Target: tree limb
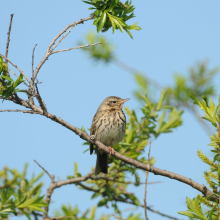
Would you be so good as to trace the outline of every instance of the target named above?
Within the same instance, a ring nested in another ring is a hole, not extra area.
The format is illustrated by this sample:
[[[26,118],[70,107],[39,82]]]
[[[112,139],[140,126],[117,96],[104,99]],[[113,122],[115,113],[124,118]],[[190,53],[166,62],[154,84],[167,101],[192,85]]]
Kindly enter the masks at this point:
[[[57,40],[59,38],[69,29],[74,27],[79,24],[83,24],[85,20],[86,21],[90,20],[94,18],[94,14],[90,16],[86,18],[85,18],[66,26],[52,41],[48,47],[46,53],[44,57],[38,65],[35,70],[34,74],[32,78],[33,82],[35,80],[40,69],[45,62],[49,57],[52,54],[53,50],[52,48],[55,43]],[[58,42],[58,44],[53,48],[57,48],[55,47],[60,43],[62,39]],[[69,33],[68,31],[67,35]]]
[[[9,109],[5,109],[7,110],[0,110],[0,112],[20,112],[34,114],[40,114],[31,110],[25,110],[13,109],[15,110]]]
[[[8,53],[10,40],[10,36],[12,24],[14,14],[11,14],[10,25],[9,24],[9,29],[7,33],[7,39],[6,48],[5,57],[7,58],[8,57]],[[5,60],[6,63],[8,63],[8,60]]]
[[[106,43],[99,42],[97,43],[84,45],[76,47],[66,49],[54,51],[50,54],[55,54],[55,53],[68,51],[76,49],[84,48],[85,47],[94,46],[100,44],[104,44]]]
[[[148,164],[144,164],[138,161],[131,158],[125,156],[121,154],[116,151],[114,155],[113,156],[118,159],[128,164],[135,166],[135,167],[155,174],[156,175],[164,176],[169,178],[174,179],[190,186],[201,192],[205,197],[207,197],[213,194],[205,185],[202,185],[189,178],[183,176],[169,171],[160,169],[152,166]],[[110,153],[108,147],[101,143],[100,141],[96,140],[91,140],[90,136],[85,132],[84,132],[76,127],[63,120],[62,118],[58,118],[57,116],[52,114],[48,112],[47,117],[63,126],[72,131],[81,138],[91,143],[93,143],[101,150],[108,154]],[[36,112],[43,115],[43,110],[38,107],[34,105],[33,107]],[[28,108],[32,108],[28,105],[28,103],[23,100],[20,99],[20,104]],[[214,196],[210,198],[210,200],[214,200],[216,199]]]

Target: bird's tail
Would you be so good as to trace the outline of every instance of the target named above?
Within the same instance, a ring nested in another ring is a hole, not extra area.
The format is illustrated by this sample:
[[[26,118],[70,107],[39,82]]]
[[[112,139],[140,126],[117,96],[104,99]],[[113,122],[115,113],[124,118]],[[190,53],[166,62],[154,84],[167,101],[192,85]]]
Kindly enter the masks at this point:
[[[95,171],[95,175],[97,175],[101,172],[107,174],[108,172],[108,154],[104,152],[99,152],[97,149],[97,157]]]

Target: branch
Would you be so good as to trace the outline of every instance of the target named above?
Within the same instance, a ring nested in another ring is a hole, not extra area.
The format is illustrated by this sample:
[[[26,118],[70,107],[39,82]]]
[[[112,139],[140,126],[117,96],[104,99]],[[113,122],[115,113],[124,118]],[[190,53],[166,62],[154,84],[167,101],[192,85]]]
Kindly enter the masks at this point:
[[[59,216],[61,217],[56,217],[48,218],[48,217],[44,219],[47,220],[58,220],[66,218],[81,219],[75,216]]]
[[[54,50],[61,42],[70,32],[73,28],[72,26],[68,31],[58,42],[51,50],[51,51],[55,51]]]
[[[147,186],[148,176],[149,172],[147,170],[146,173],[146,177],[145,190],[144,201],[145,215],[145,219],[148,220],[147,211],[147,202],[146,198],[147,194]],[[151,145],[151,141],[150,143],[148,155],[148,165],[150,165],[150,157]]]
[[[17,69],[18,69],[19,72],[24,76],[26,80],[30,83],[30,81],[27,76],[23,73],[23,71],[18,68],[18,66],[11,62],[8,58],[1,54],[0,55],[1,56],[7,61],[11,64]]]
[[[5,110],[0,110],[0,112],[20,112],[34,114],[40,114],[31,110],[21,110],[17,109],[13,110],[11,109],[7,109]]]
[[[135,167],[156,174],[154,175],[159,175],[174,179],[190,186],[201,192],[205,197],[207,197],[213,194],[205,185],[202,185],[196,182],[191,179],[175,173],[157,168],[149,165],[150,164],[144,164],[138,161],[131,158],[125,156],[117,152],[115,152],[114,157],[128,164],[135,166]],[[108,147],[101,143],[100,141],[96,140],[92,140],[89,135],[81,130],[65,121],[61,118],[56,117],[56,115],[54,115],[48,112],[47,117],[63,126],[72,131],[81,138],[91,143],[93,143],[101,150],[108,154],[110,153]],[[43,115],[43,110],[38,107],[34,105],[32,109],[38,113]],[[24,106],[28,108],[31,108],[28,103],[21,99],[20,98],[20,103],[17,103]],[[216,200],[216,199],[215,195],[209,199],[212,200]],[[11,100],[14,101],[16,104],[15,100]]]
[[[132,73],[130,74],[135,74],[140,73],[140,71],[130,66],[118,59],[113,59],[113,63],[120,68],[125,70],[126,71]],[[147,80],[149,81],[151,85],[155,86],[155,87],[160,90],[164,87],[162,85],[155,80],[147,76]]]
[[[56,182],[54,180],[54,177],[50,175],[48,171],[43,167],[35,160],[33,161],[42,169],[43,169],[44,172],[48,175],[52,182]]]
[[[160,215],[164,217],[165,217],[175,220],[180,220],[180,219],[173,217],[169,215],[165,214],[153,209],[152,208],[148,206],[147,209],[152,212]],[[125,203],[130,204],[137,206],[134,202],[128,201],[126,199],[120,198],[116,196],[113,196],[113,199],[116,201]],[[144,208],[144,205],[141,205],[139,206]]]
[[[34,55],[35,49],[37,45],[36,43],[33,49],[32,56],[32,77],[34,73]]]
[[[97,43],[84,45],[76,47],[66,49],[60,50],[55,51],[50,54],[55,54],[55,53],[68,51],[76,49],[84,48],[85,47],[94,46],[100,44],[104,44],[106,43],[99,42]]]
[[[35,85],[37,92],[37,96],[36,97],[40,106],[43,111],[43,115],[47,116],[48,112],[47,111],[46,104],[45,106],[44,99],[43,101],[39,93],[37,83],[35,83]]]
[[[35,70],[34,74],[32,78],[33,82],[35,80],[40,69],[45,62],[52,53],[53,51],[62,40],[63,39],[61,39],[56,46],[52,49],[53,46],[57,40],[59,38],[69,29],[74,27],[79,24],[83,24],[85,20],[86,21],[90,20],[94,18],[94,14],[90,16],[86,18],[85,18],[66,26],[52,41],[48,47],[46,53],[44,57],[38,65]],[[62,38],[66,37],[67,34],[69,34],[69,31],[68,33]]]
[[[7,33],[7,39],[6,48],[5,57],[7,58],[8,57],[8,53],[10,38],[11,29],[12,25],[12,22],[14,14],[11,14],[10,25],[9,24],[9,29]],[[5,60],[5,63],[8,63],[8,60]]]
[[[171,218],[169,219],[180,220],[176,218],[160,212],[151,208],[147,206],[146,208],[150,211],[160,215],[164,217]],[[120,202],[131,204],[137,206],[134,202],[129,201],[120,197],[118,197],[114,195],[113,198],[113,200]],[[89,191],[98,192],[100,191],[98,189],[94,189],[91,187],[89,187],[81,183],[77,183],[77,185],[79,185],[85,189]],[[139,206],[145,208],[144,204]]]

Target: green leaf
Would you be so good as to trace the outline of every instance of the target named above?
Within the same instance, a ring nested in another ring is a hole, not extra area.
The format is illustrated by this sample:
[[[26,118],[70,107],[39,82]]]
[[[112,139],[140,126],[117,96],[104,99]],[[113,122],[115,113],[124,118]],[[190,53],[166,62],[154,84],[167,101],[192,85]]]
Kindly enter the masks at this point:
[[[106,12],[104,11],[99,22],[97,26],[97,32],[99,33],[102,29],[106,21]]]
[[[0,55],[0,74],[1,74],[3,67],[3,59]]]
[[[107,201],[104,197],[101,201],[100,200],[97,206],[100,207],[105,205],[108,201],[108,199]]]
[[[161,92],[161,94],[159,102],[156,108],[157,111],[158,109],[158,112],[161,108],[165,98],[166,94],[167,91],[163,89]]]
[[[200,217],[190,212],[184,211],[180,211],[182,212],[176,212],[179,214],[193,218],[200,219],[202,219]]]
[[[24,82],[23,77],[23,76],[21,73],[13,85],[13,89],[14,89],[23,82]]]
[[[5,79],[11,82],[15,82],[14,81],[13,79],[9,77],[4,75],[0,75],[0,77]]]
[[[31,220],[30,215],[22,209],[18,209],[30,220]]]
[[[126,29],[124,29],[129,35],[133,40],[133,34],[132,36],[131,32]]]

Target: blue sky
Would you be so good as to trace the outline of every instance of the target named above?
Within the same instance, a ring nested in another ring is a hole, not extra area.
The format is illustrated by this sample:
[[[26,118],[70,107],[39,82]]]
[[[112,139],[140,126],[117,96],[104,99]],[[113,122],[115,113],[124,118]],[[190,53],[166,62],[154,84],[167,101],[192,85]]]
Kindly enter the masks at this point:
[[[134,41],[125,33],[116,32],[113,36],[111,31],[104,34],[111,42],[115,44],[117,57],[124,62],[138,69],[165,86],[173,83],[173,73],[178,72],[186,74],[189,66],[205,59],[209,59],[211,68],[219,65],[220,49],[220,16],[219,12],[220,2],[216,0],[210,1],[199,0],[187,1],[169,1],[135,1],[136,11],[136,16],[131,23],[138,21],[142,31],[133,31]],[[132,109],[138,109],[139,105],[133,95],[136,85],[131,75],[114,65],[95,65],[80,49],[68,52],[56,54],[50,57],[40,71],[38,79],[44,82],[39,85],[40,92],[47,106],[48,111],[62,118],[75,126],[89,128],[93,117],[99,105],[106,96],[114,95],[124,98],[132,98],[125,105]],[[22,169],[25,162],[29,163],[28,175],[41,172],[38,166],[33,162],[34,158],[51,173],[62,179],[73,173],[73,163],[77,161],[81,174],[87,174],[95,163],[96,157],[81,153],[86,149],[82,145],[83,141],[73,133],[58,124],[41,116],[18,113],[0,113],[1,148],[0,163],[0,169],[6,165],[11,168]],[[17,65],[30,77],[31,73],[31,56],[34,45],[38,44],[35,51],[35,66],[42,59],[50,42],[66,25],[78,20],[89,16],[88,6],[82,2],[66,0],[62,1],[43,1],[11,0],[0,3],[3,9],[0,14],[1,24],[1,32],[0,52],[4,54],[10,14],[14,13],[9,52],[9,58]],[[209,138],[190,112],[185,112],[183,116],[184,124],[170,134],[163,135],[153,142],[151,154],[156,158],[156,167],[178,173],[204,184],[203,171],[208,168],[198,159],[196,153],[198,149],[208,152]],[[174,180],[150,174],[149,181],[164,181],[164,183],[148,186],[148,204],[157,210],[186,220],[176,212],[186,210],[185,201],[186,196],[191,198],[197,195],[197,191],[190,187]],[[53,194],[50,215],[62,204],[71,203],[74,207],[77,203],[79,209],[83,211],[95,204],[97,200],[90,200],[91,194],[78,189],[74,186],[66,186],[56,190]],[[91,20],[74,28],[69,36],[62,43],[58,49],[62,49],[76,46],[78,41],[83,39],[85,34],[91,30],[95,30]],[[144,195],[144,185],[138,188],[131,187],[142,203]],[[16,109],[20,107],[8,102],[0,103],[0,109]],[[112,209],[100,208],[97,213],[113,213]],[[149,212],[149,218],[159,220],[163,218]],[[50,182],[48,177],[44,175],[45,191]],[[131,206],[123,204],[119,207],[123,209]],[[215,83],[219,82],[220,76],[215,77]],[[144,210],[139,207],[138,211],[144,215]],[[140,172],[143,180],[146,173]],[[128,212],[122,216],[126,217]]]

